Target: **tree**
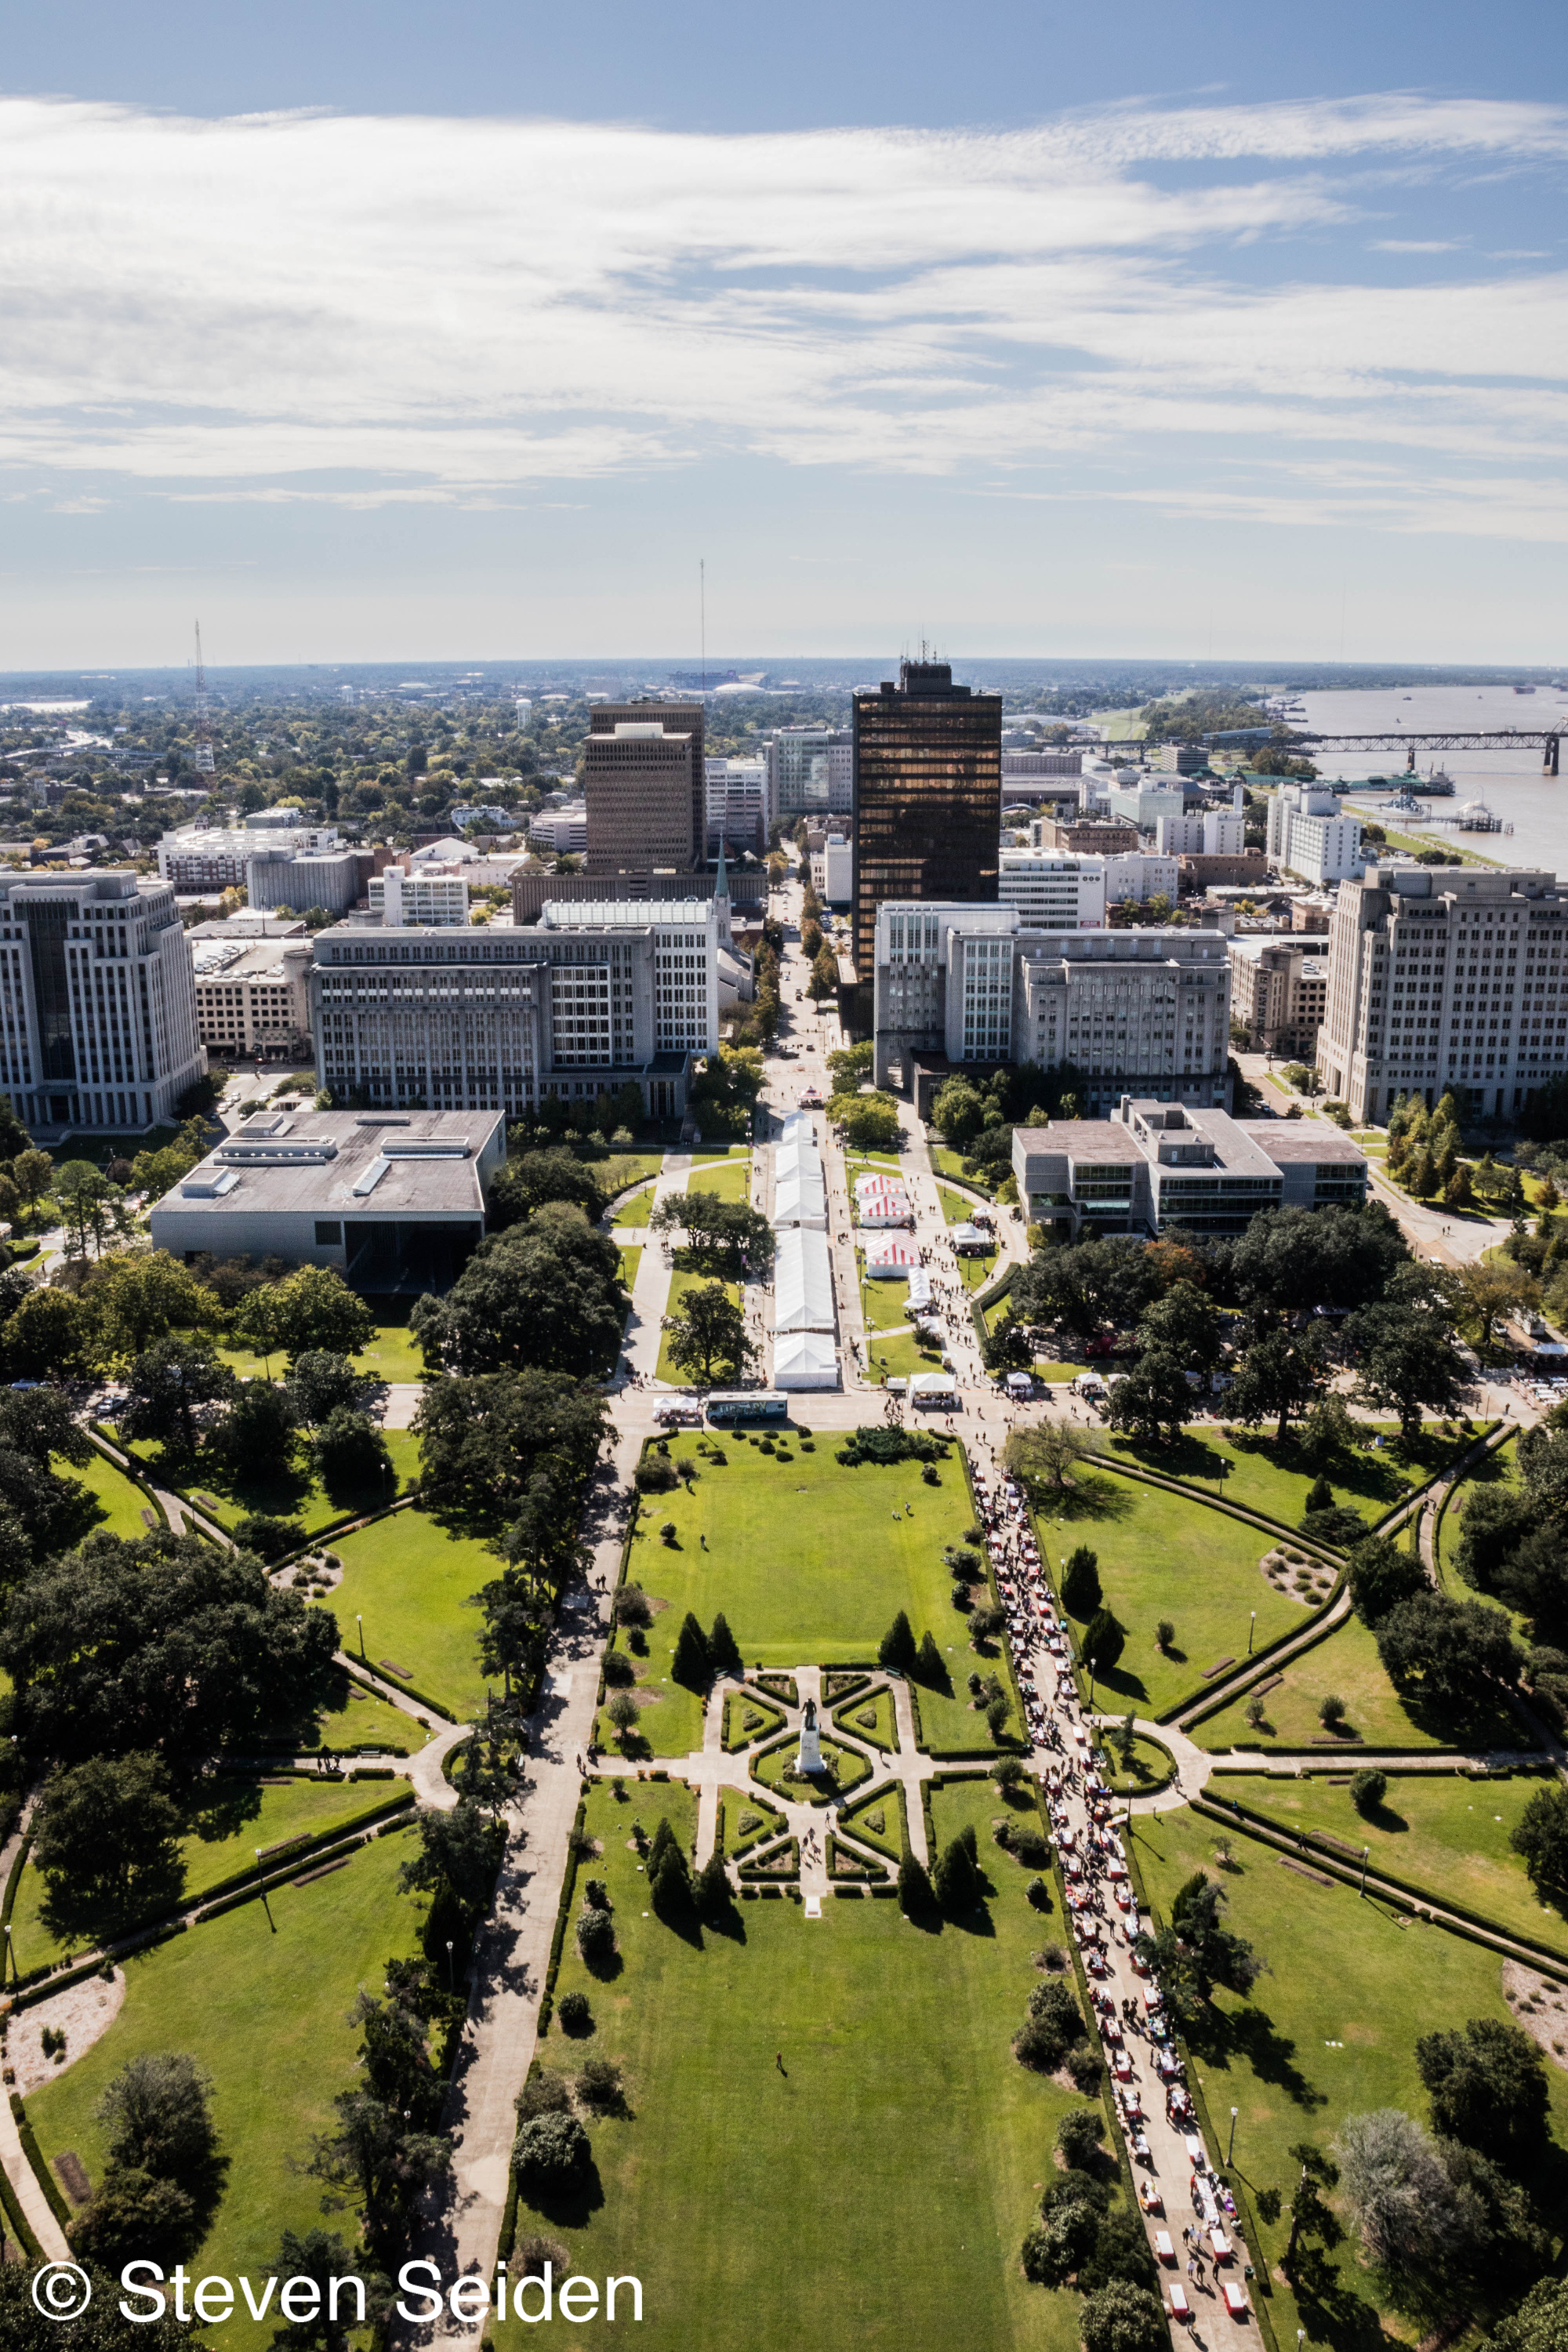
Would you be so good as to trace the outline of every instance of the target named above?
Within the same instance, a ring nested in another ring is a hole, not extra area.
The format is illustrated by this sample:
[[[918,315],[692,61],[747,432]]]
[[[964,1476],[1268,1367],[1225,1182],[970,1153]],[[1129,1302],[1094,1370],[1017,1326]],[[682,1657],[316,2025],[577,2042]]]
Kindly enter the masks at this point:
[[[1247,1994],[1267,1965],[1248,1943],[1223,1924],[1227,1900],[1222,1886],[1200,1871],[1184,1883],[1173,1900],[1170,1930],[1184,1958],[1184,1974],[1196,2000],[1206,2004],[1215,1985],[1240,1994]],[[1140,1949],[1150,1939],[1140,1937]]]
[[[156,1339],[132,1361],[127,1375],[128,1400],[119,1416],[121,1431],[129,1439],[159,1443],[172,1451],[194,1453],[196,1442],[195,1409],[202,1405],[229,1399],[236,1387],[235,1376],[208,1339],[198,1334]]]
[[[30,1136],[16,1114],[9,1097],[0,1096],[0,1162],[12,1164],[21,1153],[30,1148]]]
[[[402,2108],[366,2089],[340,2094],[334,2101],[335,2129],[315,2140],[306,2171],[324,2182],[333,2198],[352,2200],[358,2206],[364,2240],[374,2260],[389,2266],[399,2248],[409,2211],[425,2188],[449,2172],[453,2156],[449,2138],[405,2120]]]
[[[355,1294],[334,1269],[303,1265],[279,1285],[274,1295],[279,1304],[279,1328],[281,1345],[292,1356],[310,1350],[326,1350],[350,1356],[369,1343],[375,1331],[374,1318],[365,1302]]]
[[[775,1238],[768,1220],[744,1202],[727,1200],[713,1192],[699,1192],[669,1195],[652,1213],[649,1225],[660,1231],[676,1230],[687,1234],[686,1248],[693,1269],[731,1279],[759,1275],[772,1266]]]
[[[875,1056],[874,1040],[867,1039],[829,1053],[825,1058],[835,1093],[855,1091],[862,1081],[872,1076]]]
[[[45,1785],[32,1817],[33,1859],[46,1883],[49,1907],[64,1926],[89,1927],[106,1910],[124,1917],[147,1888],[175,1900],[184,1874],[176,1845],[182,1820],[171,1794],[167,1770],[161,1756],[133,1753],[117,1759],[93,1756],[73,1769],[56,1772]]]
[[[697,1879],[694,1894],[697,1907],[701,1916],[711,1920],[723,1917],[731,1908],[732,1895],[721,1849],[716,1846]]]
[[[237,1480],[266,1482],[289,1475],[296,1442],[296,1423],[292,1402],[287,1391],[261,1380],[238,1382],[228,1408],[208,1434],[207,1449]]]
[[[1345,1344],[1359,1362],[1358,1395],[1362,1400],[1398,1414],[1403,1440],[1408,1444],[1419,1439],[1423,1408],[1447,1414],[1458,1406],[1468,1375],[1441,1316],[1394,1304],[1384,1304],[1360,1308],[1349,1317],[1344,1327]]]
[[[1429,1590],[1426,1572],[1419,1559],[1390,1538],[1368,1533],[1348,1551],[1347,1581],[1352,1606],[1364,1623],[1374,1629],[1396,1605]]]
[[[1510,1837],[1510,1847],[1524,1859],[1530,1879],[1539,1894],[1560,1900],[1568,1885],[1568,1790],[1555,1780],[1533,1791]]]
[[[674,1680],[693,1690],[705,1689],[711,1679],[712,1670],[707,1640],[697,1618],[689,1610],[684,1616],[673,1654],[671,1672]]]
[[[708,1650],[710,1672],[715,1676],[727,1675],[738,1680],[743,1678],[744,1665],[740,1648],[721,1612],[715,1618],[708,1641]]]
[[[111,1184],[94,1162],[74,1159],[66,1162],[56,1172],[55,1192],[61,1207],[68,1256],[85,1257],[89,1244],[100,1254],[107,1231],[116,1220],[113,1213],[124,1199],[120,1187]]]
[[[286,1386],[299,1422],[308,1427],[319,1427],[339,1408],[353,1408],[365,1378],[343,1355],[330,1350],[305,1350],[294,1360]]]
[[[272,2352],[351,2352],[351,2327],[358,2313],[358,2296],[345,2292],[333,2298],[331,2283],[356,2276],[354,2260],[341,2237],[317,2227],[300,2236],[288,2230],[281,2234],[277,2256],[268,2273],[280,2284],[291,2279],[309,2280],[317,2289],[316,2315],[308,2320],[287,2321],[272,2334]],[[388,2282],[374,2274],[365,2281],[365,2315],[373,2319],[384,2314],[392,2297]],[[334,2302],[342,2315],[339,2319],[331,2315]]]
[[[937,1089],[932,1100],[931,1123],[953,1149],[963,1151],[973,1140],[984,1125],[988,1102],[967,1078],[952,1077]]]
[[[32,1149],[21,1152],[9,1161],[9,1173],[24,1202],[30,1207],[35,1206],[49,1190],[54,1176],[54,1161],[47,1151]]]
[[[1290,1415],[1312,1405],[1324,1379],[1321,1346],[1310,1330],[1300,1334],[1282,1329],[1265,1331],[1248,1349],[1226,1394],[1226,1412],[1243,1425],[1256,1426],[1267,1418],[1278,1415],[1277,1443],[1285,1444]]]
[[[1100,2108],[1084,2106],[1068,2109],[1059,2120],[1056,2136],[1056,2144],[1069,2168],[1090,2170],[1101,2154],[1106,2130],[1104,2113]]]
[[[1416,1697],[1444,1721],[1460,1727],[1484,1715],[1499,1694],[1516,1688],[1523,1668],[1523,1655],[1513,1641],[1505,1613],[1473,1601],[1457,1604],[1428,1590],[1394,1606],[1375,1630],[1381,1663],[1404,1695]]]
[[[1017,1322],[1009,1309],[1002,1315],[994,1329],[987,1331],[982,1341],[982,1357],[984,1369],[993,1375],[1012,1370],[1029,1370],[1034,1361],[1034,1350],[1026,1328]],[[1063,1429],[1062,1424],[1047,1425]]]
[[[549,2203],[571,2194],[585,2180],[593,2163],[591,2143],[583,2125],[570,2115],[556,2114],[536,2116],[521,2126],[513,2151],[513,2167],[521,2188],[532,2201]]]
[[[1384,2109],[1346,2117],[1334,2144],[1344,2194],[1357,2222],[1367,2259],[1397,2279],[1432,2278],[1458,2248],[1465,2233],[1458,2201],[1438,2150],[1417,2121],[1398,2110]]]
[[[1181,1357],[1163,1349],[1152,1348],[1145,1352],[1131,1372],[1115,1381],[1106,1418],[1112,1428],[1128,1431],[1144,1443],[1158,1443],[1163,1436],[1176,1440],[1193,1410],[1193,1394]]]
[[[899,1108],[893,1097],[882,1092],[833,1096],[826,1106],[828,1118],[842,1129],[846,1146],[850,1151],[892,1153],[899,1150],[902,1139]]]
[[[1068,1613],[1082,1622],[1090,1619],[1100,1607],[1102,1594],[1096,1553],[1087,1546],[1079,1545],[1068,1559],[1061,1587],[1062,1604]]]
[[[933,1892],[942,1911],[951,1917],[965,1916],[973,1911],[983,1900],[983,1885],[972,1853],[962,1835],[952,1840],[939,1856],[932,1875]]]
[[[92,1317],[81,1301],[63,1289],[51,1286],[30,1289],[5,1325],[4,1339],[5,1364],[14,1377],[68,1379],[92,1370],[96,1358],[96,1335]]]
[[[1167,2352],[1171,2330],[1161,2297],[1147,2287],[1118,2280],[1088,2295],[1079,2320],[1079,2335],[1086,2352]]]
[[[1187,1279],[1181,1279],[1145,1308],[1135,1333],[1140,1349],[1154,1349],[1179,1357],[1191,1369],[1211,1371],[1218,1362],[1222,1352],[1222,1328],[1217,1312],[1200,1288]]]
[[[922,1637],[913,1675],[927,1688],[941,1690],[946,1686],[949,1679],[942,1654],[929,1629]]]
[[[1511,1314],[1539,1307],[1542,1286],[1521,1266],[1500,1259],[1464,1262],[1454,1269],[1451,1276],[1464,1318],[1477,1326],[1480,1343],[1485,1346],[1492,1339],[1495,1325]]]
[[[1532,2287],[1513,2313],[1501,2320],[1482,2341],[1481,2352],[1568,2352],[1568,2282],[1553,2279],[1544,2279]]]
[[[663,1327],[669,1335],[669,1356],[678,1368],[695,1374],[704,1384],[711,1384],[721,1365],[727,1367],[731,1379],[740,1381],[756,1356],[756,1349],[748,1336],[742,1307],[731,1298],[724,1284],[713,1282],[695,1285],[681,1295],[676,1314],[665,1318]]]
[[[396,1478],[387,1443],[380,1428],[365,1415],[341,1405],[332,1410],[310,1439],[310,1454],[316,1475],[331,1498],[374,1496],[390,1499],[395,1491]]]
[[[913,1676],[918,1658],[918,1650],[907,1613],[900,1609],[879,1646],[879,1663],[885,1669],[909,1676]]]
[[[1349,1792],[1354,1808],[1364,1816],[1375,1812],[1381,1806],[1388,1786],[1386,1774],[1376,1769],[1367,1768],[1352,1775]]]
[[[508,1557],[530,1561],[561,1580],[581,1557],[579,1521],[581,1496],[611,1424],[605,1399],[566,1374],[531,1368],[473,1378],[448,1377],[427,1381],[412,1425],[419,1438],[424,1483],[453,1505],[479,1517],[514,1513],[515,1545],[508,1538]]]
[[[603,1372],[617,1353],[627,1305],[619,1279],[619,1253],[606,1235],[591,1228],[580,1211],[559,1202],[538,1210],[526,1223],[480,1244],[445,1298],[422,1297],[412,1311],[411,1325],[430,1367],[476,1374],[528,1367],[586,1377]]]
[[[639,1709],[629,1690],[622,1689],[615,1692],[608,1700],[606,1710],[607,1718],[616,1733],[624,1747],[631,1734],[635,1732],[639,1720]]]
[[[1088,1433],[1060,1422],[1046,1422],[1013,1431],[1006,1441],[1005,1460],[1007,1470],[1036,1499],[1047,1495],[1062,1496],[1073,1483],[1071,1474],[1092,1447]]]
[[[935,1906],[934,1892],[924,1866],[911,1851],[906,1851],[900,1866],[898,1880],[898,1896],[901,1911],[911,1919],[929,1916]]]
[[[1544,2149],[1548,2135],[1548,2086],[1543,2056],[1532,2039],[1510,2020],[1472,2019],[1458,2030],[1435,2032],[1416,2039],[1416,2065],[1432,2102],[1432,2125],[1440,2137],[1458,2140],[1518,2174],[1534,2164]]]
[[[595,1173],[569,1150],[559,1146],[514,1153],[492,1181],[487,1203],[487,1220],[491,1233],[499,1233],[523,1222],[541,1207],[551,1202],[563,1202],[578,1207],[591,1222],[597,1222],[605,1208],[605,1195]]]
[[[581,1913],[575,1923],[574,1934],[580,1954],[590,1969],[602,1969],[608,1964],[616,1950],[616,1941],[613,1922],[609,1912],[590,1906]]]
[[[73,2249],[116,2273],[136,2257],[170,2265],[195,2250],[205,2225],[198,2218],[195,2198],[176,2181],[158,2178],[140,2168],[110,2165],[88,2209],[76,2221],[72,2234]]]
[[[95,1322],[101,1353],[110,1360],[128,1361],[175,1328],[193,1328],[216,1323],[221,1311],[216,1298],[186,1267],[164,1250],[137,1254],[119,1253],[101,1258],[88,1277],[81,1296]]]
[[[461,1800],[453,1811],[420,1812],[417,1822],[418,1843],[415,1853],[401,1867],[398,1882],[401,1891],[436,1893],[444,1886],[449,1889],[462,1913],[472,1920],[489,1907],[505,1849],[506,1828],[478,1806]]]
[[[1380,1204],[1373,1202],[1361,1209],[1284,1209],[1265,1211],[1253,1217],[1230,1251],[1230,1276],[1242,1304],[1282,1315],[1321,1304],[1349,1308],[1382,1297],[1394,1270],[1409,1255],[1395,1223]]]
[[[142,2053],[130,2059],[107,2087],[96,2109],[98,2120],[108,2127],[108,2150],[112,2162],[189,2185],[212,2160],[217,2138],[209,2106],[213,2084],[188,2055],[171,2053]]]
[[[15,1682],[15,1728],[37,1756],[72,1764],[96,1755],[161,1754],[177,1777],[222,1749],[252,1747],[265,1727],[302,1720],[324,1706],[338,1678],[336,1620],[325,1608],[307,1608],[300,1594],[269,1586],[260,1564],[250,1555],[216,1548],[195,1538],[160,1531],[134,1542],[97,1532],[78,1551],[36,1567],[11,1596],[0,1626],[0,1662]]]
[[[1291,2228],[1280,2265],[1287,2277],[1296,2281],[1299,2248],[1303,2238],[1315,2239],[1323,2249],[1330,2252],[1341,2242],[1343,2232],[1325,2194],[1339,2185],[1339,2167],[1313,2143],[1304,2141],[1294,2144],[1289,2153],[1300,2168],[1298,2184],[1290,2204]]]
[[[1110,1610],[1102,1604],[1094,1612],[1086,1624],[1080,1645],[1083,1655],[1100,1675],[1108,1675],[1119,1662],[1125,1647],[1126,1631]]]

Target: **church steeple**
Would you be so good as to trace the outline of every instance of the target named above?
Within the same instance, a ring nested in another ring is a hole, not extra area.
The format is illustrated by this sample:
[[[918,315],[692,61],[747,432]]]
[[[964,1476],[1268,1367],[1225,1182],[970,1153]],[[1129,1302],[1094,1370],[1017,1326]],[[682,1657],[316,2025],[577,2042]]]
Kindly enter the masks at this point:
[[[724,840],[721,835],[717,872],[713,894],[716,899],[728,900],[730,896],[728,886]]]

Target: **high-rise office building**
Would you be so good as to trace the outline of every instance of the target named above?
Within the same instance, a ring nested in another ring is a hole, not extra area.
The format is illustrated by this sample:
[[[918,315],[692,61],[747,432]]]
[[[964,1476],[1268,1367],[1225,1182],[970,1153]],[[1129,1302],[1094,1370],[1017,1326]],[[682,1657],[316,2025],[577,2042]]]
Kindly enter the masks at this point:
[[[817,727],[780,728],[766,745],[769,816],[790,827],[803,815],[849,814],[853,806],[853,739],[849,730]]]
[[[855,793],[853,951],[858,986],[849,1022],[856,1035],[873,1032],[878,908],[886,901],[997,902],[1000,851],[1002,697],[954,686],[948,663],[905,660],[898,680],[853,696]]]
[[[649,700],[593,705],[584,752],[584,796],[587,811],[587,871],[596,877],[664,869],[688,873],[705,862],[707,834],[703,706],[700,701]]]
[[[176,1117],[181,1097],[205,1073],[190,958],[171,885],[139,881],[131,871],[86,871],[0,878],[0,1084],[34,1135],[74,1129],[138,1130]]]

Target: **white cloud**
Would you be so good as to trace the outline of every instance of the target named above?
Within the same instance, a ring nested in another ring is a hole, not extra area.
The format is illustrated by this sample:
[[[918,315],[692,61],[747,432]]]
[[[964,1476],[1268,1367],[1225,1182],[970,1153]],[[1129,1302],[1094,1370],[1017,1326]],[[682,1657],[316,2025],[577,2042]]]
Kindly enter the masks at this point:
[[[1221,514],[1262,497],[1272,516],[1317,521],[1335,502],[1304,470],[1328,448],[1376,447],[1380,510],[1407,529],[1455,512],[1568,536],[1555,488],[1568,447],[1568,277],[1557,271],[1396,288],[1356,281],[1369,174],[1425,174],[1477,163],[1517,172],[1568,156],[1568,111],[1399,94],[1338,104],[1121,109],[1006,134],[846,131],[719,139],[603,124],[289,116],[203,122],[82,103],[0,102],[0,465],[26,473],[122,478],[198,500],[509,504],[536,483],[685,467],[713,453],[909,472],[1101,466],[1142,478],[1126,494]],[[1383,239],[1382,252],[1455,250],[1449,240]],[[1268,462],[1275,479],[1260,493],[1234,477]]]

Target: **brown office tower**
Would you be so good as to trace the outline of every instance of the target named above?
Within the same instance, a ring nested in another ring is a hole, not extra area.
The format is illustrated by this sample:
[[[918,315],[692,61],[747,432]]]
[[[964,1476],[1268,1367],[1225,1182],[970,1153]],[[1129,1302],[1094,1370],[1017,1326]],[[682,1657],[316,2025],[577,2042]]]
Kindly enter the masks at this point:
[[[658,869],[689,872],[706,863],[706,813],[703,706],[700,701],[648,700],[593,705],[585,748],[584,789],[587,814],[587,871],[592,875],[647,874]]]
[[[853,1003],[840,1005],[856,1037],[872,1034],[876,916],[879,904],[890,900],[994,903],[998,897],[1001,777],[1002,697],[953,686],[948,663],[904,660],[897,687],[890,681],[853,696],[854,825],[853,854],[853,950],[857,978]]]

